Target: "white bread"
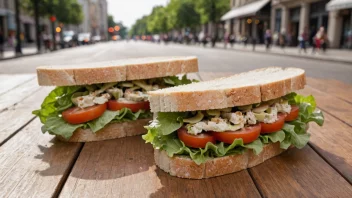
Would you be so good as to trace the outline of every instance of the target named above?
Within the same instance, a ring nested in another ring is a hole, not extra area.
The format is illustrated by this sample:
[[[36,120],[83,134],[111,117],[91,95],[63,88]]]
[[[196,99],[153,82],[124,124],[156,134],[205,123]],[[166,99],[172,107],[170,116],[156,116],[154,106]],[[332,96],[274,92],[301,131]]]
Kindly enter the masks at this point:
[[[38,84],[42,86],[61,86],[84,85],[100,83],[117,82],[131,80],[145,79],[169,76],[194,72],[198,72],[198,59],[193,56],[178,56],[173,57],[156,57],[144,58],[124,59],[112,61],[89,63],[70,65],[45,66],[37,67]]]
[[[204,164],[198,165],[187,156],[177,155],[171,158],[167,155],[165,151],[158,150],[154,149],[154,155],[155,161],[157,166],[166,172],[173,176],[190,179],[200,179],[214,177],[232,173],[256,166],[271,158],[280,154],[285,150],[281,149],[279,143],[271,143],[265,145],[262,152],[258,155],[256,155],[250,150],[245,151],[242,155],[232,155],[221,157],[209,159]]]
[[[248,72],[241,73],[231,76],[207,81],[158,90],[149,92],[149,98],[151,110],[153,112],[169,112],[192,111],[199,110],[218,109],[237,106],[247,105],[278,98],[296,90],[303,89],[306,83],[305,72],[304,70],[297,68],[288,68],[284,69],[280,67],[270,67],[268,68],[259,69]]]
[[[120,138],[128,136],[132,136],[144,134],[148,131],[143,127],[147,125],[151,119],[138,119],[140,120],[131,121],[127,121],[119,123],[111,123],[107,125],[102,129],[94,133],[89,129],[82,129],[80,128],[75,131],[70,139],[65,139],[65,138],[61,136],[57,136],[57,138],[63,141],[70,142],[89,142],[105,140]]]

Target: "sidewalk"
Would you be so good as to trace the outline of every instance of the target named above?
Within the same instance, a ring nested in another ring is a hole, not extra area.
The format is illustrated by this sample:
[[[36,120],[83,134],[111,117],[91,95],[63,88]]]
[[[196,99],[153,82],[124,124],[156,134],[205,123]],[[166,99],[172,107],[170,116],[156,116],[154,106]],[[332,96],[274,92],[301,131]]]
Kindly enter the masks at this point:
[[[3,60],[14,58],[16,57],[15,55],[15,51],[14,47],[5,47],[4,53],[2,58],[0,58],[0,61]],[[23,56],[35,54],[37,53],[37,49],[35,45],[29,45],[25,46],[22,46],[22,52]]]
[[[325,53],[321,51],[321,52],[312,54],[312,48],[308,48],[306,53],[302,50],[300,54],[299,52],[299,48],[297,47],[287,47],[284,49],[279,48],[281,47],[275,46],[271,46],[270,50],[266,50],[264,45],[260,44],[262,45],[256,45],[255,50],[255,52],[259,53],[263,53],[277,55],[281,55],[294,57],[311,59],[327,61],[347,63],[348,64],[352,64],[352,51],[350,50],[334,49],[328,49]],[[230,44],[227,45],[227,50],[236,50],[240,51],[253,52],[253,47],[251,44],[247,44],[246,48],[243,44],[236,43],[232,48]],[[216,48],[224,49],[224,43],[217,43]],[[210,47],[210,44],[208,44],[207,47]]]

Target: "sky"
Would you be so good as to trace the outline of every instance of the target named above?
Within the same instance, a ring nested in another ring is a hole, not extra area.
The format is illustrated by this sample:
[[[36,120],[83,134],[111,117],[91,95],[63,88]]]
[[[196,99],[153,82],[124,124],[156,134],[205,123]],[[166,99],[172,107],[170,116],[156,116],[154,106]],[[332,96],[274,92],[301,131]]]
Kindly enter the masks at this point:
[[[128,27],[129,28],[134,24],[136,20],[144,15],[150,14],[152,10],[153,7],[159,5],[163,5],[165,6],[168,0],[107,0],[108,4],[108,13],[112,15],[113,15],[115,22],[117,22],[122,21],[124,25]]]

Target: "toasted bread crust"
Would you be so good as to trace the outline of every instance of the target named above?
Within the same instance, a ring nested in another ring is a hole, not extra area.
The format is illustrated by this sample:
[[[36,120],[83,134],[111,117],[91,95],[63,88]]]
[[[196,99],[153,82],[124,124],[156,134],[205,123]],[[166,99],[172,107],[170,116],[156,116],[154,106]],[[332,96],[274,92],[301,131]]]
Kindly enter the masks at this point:
[[[141,119],[139,120],[133,121],[129,121],[118,123],[113,123],[109,124],[102,129],[94,133],[89,129],[82,129],[80,128],[75,131],[70,139],[65,139],[64,137],[60,136],[55,136],[59,139],[63,141],[70,142],[89,142],[105,140],[120,138],[128,136],[132,136],[144,134],[146,133],[146,129],[143,127],[147,125],[151,119]]]
[[[204,163],[200,165],[198,165],[187,156],[180,156],[168,157],[165,151],[154,150],[155,161],[157,166],[166,172],[173,176],[190,179],[200,179],[214,177],[232,173],[256,166],[271,158],[280,154],[285,150],[281,149],[279,143],[271,143],[265,145],[262,152],[258,155],[256,155],[250,150],[245,151],[243,154],[237,155],[232,155],[210,159]]]
[[[289,77],[277,80],[267,80],[255,82],[251,84],[251,79],[249,79],[247,85],[236,87],[236,80],[234,83],[234,88],[224,88],[220,87],[216,89],[204,89],[198,90],[196,89],[184,91],[182,89],[194,85],[194,84],[177,87],[177,92],[175,88],[171,88],[149,92],[149,99],[152,112],[175,112],[217,109],[258,103],[278,98],[297,90],[303,89],[306,83],[305,74],[304,70],[296,68],[288,68],[284,69],[277,67],[271,67],[252,71],[251,74],[255,74],[255,72],[264,72],[268,69],[268,76],[270,76],[270,72],[275,71],[279,71],[283,73],[287,72],[287,73],[291,72],[294,74]],[[233,76],[213,80],[205,82],[201,82],[203,87],[212,85],[218,82],[230,82],[236,78],[242,78],[247,73],[241,73]],[[250,74],[247,78],[251,78]]]
[[[43,66],[37,68],[38,83],[42,86],[63,86],[84,85],[101,83],[116,82],[131,80],[145,79],[169,76],[186,73],[198,72],[198,58],[190,56],[181,57],[156,57],[146,58],[124,59],[120,60],[91,63],[77,65],[55,66]]]

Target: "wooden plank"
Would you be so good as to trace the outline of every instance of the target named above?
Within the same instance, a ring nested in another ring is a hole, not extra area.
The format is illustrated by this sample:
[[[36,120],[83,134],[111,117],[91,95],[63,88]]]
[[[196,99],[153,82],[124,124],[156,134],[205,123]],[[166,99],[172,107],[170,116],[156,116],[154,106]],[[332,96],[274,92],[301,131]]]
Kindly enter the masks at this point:
[[[23,197],[24,195],[27,197],[50,197],[56,194],[61,187],[63,180],[63,175],[67,174],[75,158],[81,147],[82,143],[65,143],[53,140],[53,136],[47,134],[43,135],[40,130],[41,124],[38,118],[32,122],[3,145],[0,150],[0,185],[1,197]]]
[[[0,85],[1,83],[0,90],[0,95],[18,86],[19,85],[24,83],[30,80],[35,78],[35,75],[33,74],[19,74],[15,75],[1,74],[0,77]]]
[[[351,108],[352,110],[352,104],[347,102],[327,93],[318,90],[309,86],[307,86],[302,90],[298,91],[298,93],[305,95],[312,95],[315,97],[318,107],[322,109],[336,117],[342,121],[352,126],[352,113]]]
[[[13,89],[1,95],[0,100],[0,111],[2,111],[5,109],[10,107],[19,102],[23,100],[27,97],[34,94],[40,88],[38,84],[36,79],[33,79],[29,81],[20,85]]]
[[[339,98],[351,103],[352,103],[352,85],[346,84],[337,80],[332,79],[324,80],[326,79],[309,78],[308,76],[307,80],[307,84],[312,87],[321,91]]]
[[[352,128],[329,114],[325,113],[325,120],[324,125],[325,126],[321,127],[314,123],[310,124],[309,132],[311,133],[310,144],[320,155],[342,175],[352,184],[352,143]]]
[[[33,94],[16,105],[13,106],[1,112],[0,113],[0,117],[3,118],[7,118],[5,119],[0,119],[0,143],[7,139],[11,136],[19,129],[35,117],[31,112],[36,109],[40,108],[41,103],[52,88],[48,87],[45,87],[40,89]]]
[[[307,146],[301,150],[294,148],[257,166],[250,169],[250,171],[264,197],[352,197],[352,186],[330,166],[316,153],[308,146]]]
[[[113,140],[89,143],[85,144],[77,161],[59,197],[149,197],[170,197],[174,196],[183,197],[215,197],[213,196],[227,197],[235,195],[241,197],[258,197],[260,196],[248,173],[244,171],[220,177],[203,180],[191,180],[176,178],[169,175],[156,167],[154,163],[153,150],[150,144],[145,144],[140,136],[136,136]]]

